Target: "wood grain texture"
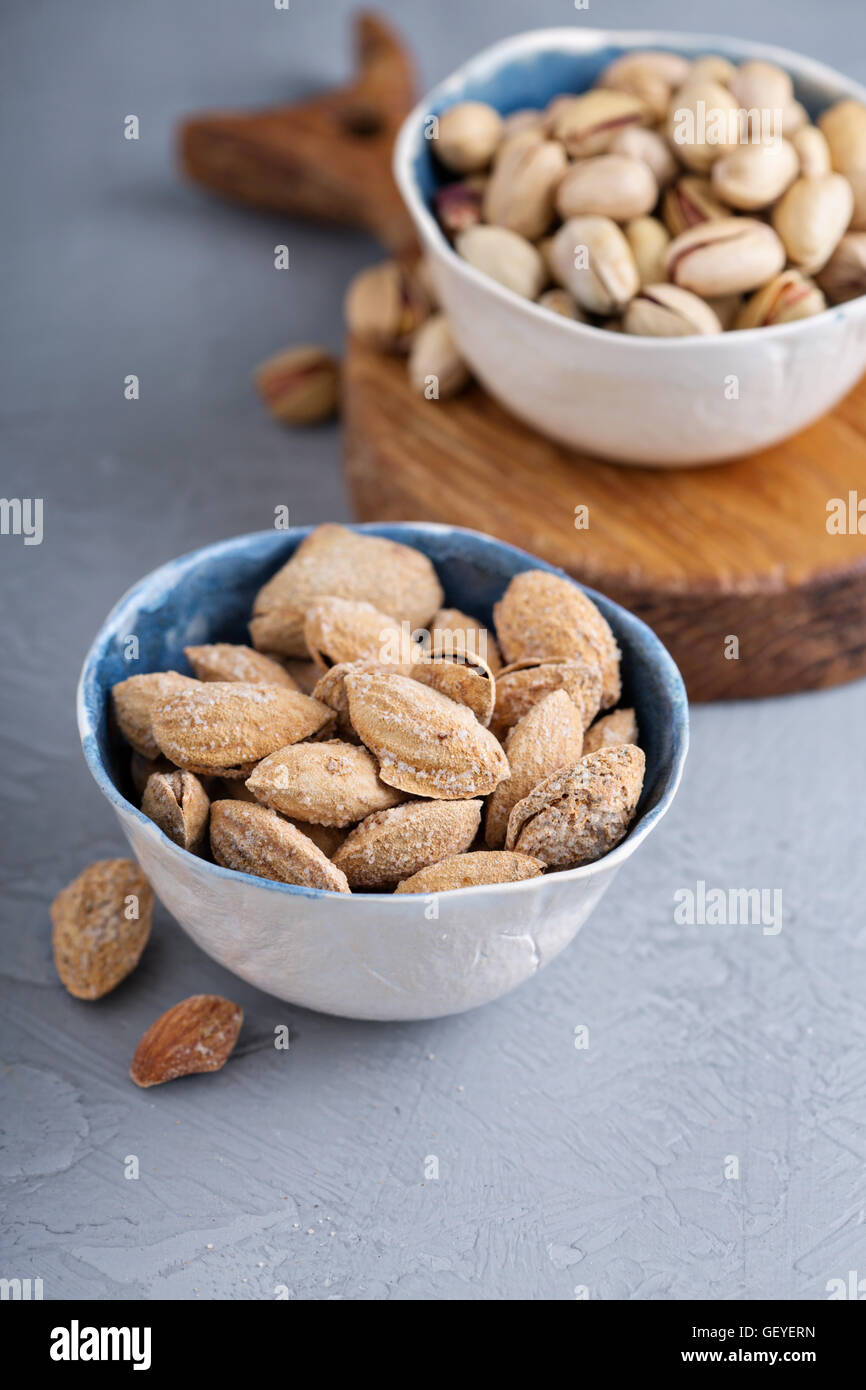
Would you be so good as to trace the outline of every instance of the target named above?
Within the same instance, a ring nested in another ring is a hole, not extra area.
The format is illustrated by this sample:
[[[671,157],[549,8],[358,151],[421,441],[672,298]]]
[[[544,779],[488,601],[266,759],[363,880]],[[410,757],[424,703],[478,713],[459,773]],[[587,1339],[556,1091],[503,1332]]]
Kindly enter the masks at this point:
[[[392,28],[375,15],[363,11],[354,20],[358,76],[347,85],[305,102],[254,112],[221,111],[198,115],[183,122],[179,131],[179,160],[188,178],[219,195],[250,206],[351,225],[367,230],[396,253],[415,245],[414,230],[391,174],[391,155],[395,134],[414,101],[415,84],[412,61]]]
[[[346,478],[356,515],[363,520],[423,519],[460,524],[490,533],[541,556],[635,611],[656,630],[680,665],[692,700],[760,697],[834,685],[866,674],[866,534],[829,534],[827,503],[854,490],[866,497],[866,380],[829,416],[778,447],[728,464],[667,472],[609,465],[562,449],[510,417],[477,387],[452,401],[426,401],[410,391],[403,359],[385,357],[352,342],[347,353],[344,388]],[[575,529],[575,507],[588,507],[589,529]],[[726,657],[726,638],[738,638],[739,658]]]

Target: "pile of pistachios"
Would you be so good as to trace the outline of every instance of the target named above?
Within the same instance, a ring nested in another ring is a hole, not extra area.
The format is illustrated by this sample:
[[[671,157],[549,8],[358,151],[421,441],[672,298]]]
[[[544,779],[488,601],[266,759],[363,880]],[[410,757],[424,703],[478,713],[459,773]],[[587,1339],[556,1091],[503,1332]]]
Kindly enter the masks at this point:
[[[434,196],[437,221],[462,258],[510,289],[555,313],[607,330],[653,336],[708,334],[791,322],[866,292],[866,105],[846,99],[825,110],[815,126],[795,96],[790,75],[771,63],[752,60],[736,66],[721,56],[692,60],[663,51],[633,51],[618,58],[603,71],[592,91],[557,95],[545,109],[523,109],[504,117],[484,102],[465,102],[447,109],[432,126],[432,146],[438,164],[449,176]]]

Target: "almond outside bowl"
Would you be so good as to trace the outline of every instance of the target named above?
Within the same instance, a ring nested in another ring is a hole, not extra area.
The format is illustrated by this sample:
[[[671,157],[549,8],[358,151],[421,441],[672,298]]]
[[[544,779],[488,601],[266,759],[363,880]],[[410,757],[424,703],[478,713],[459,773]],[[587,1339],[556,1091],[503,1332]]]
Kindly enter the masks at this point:
[[[204,951],[247,982],[296,1005],[361,1020],[416,1020],[461,1012],[497,998],[533,975],[572,940],[622,865],[657,825],[676,792],[688,746],[688,708],[683,682],[669,654],[646,625],[608,599],[587,589],[610,623],[623,651],[624,700],[635,706],[648,763],[643,794],[629,834],[608,856],[591,865],[518,883],[466,888],[429,899],[420,895],[340,894],[272,882],[226,869],[177,848],[133,803],[128,774],[129,752],[114,734],[109,719],[110,687],[131,674],[171,668],[187,671],[184,646],[220,640],[243,643],[255,591],[290,557],[308,529],[243,535],[199,550],[160,567],[131,588],[110,613],[85,659],[78,691],[78,722],[85,758],[98,786],[111,804],[134,853],[163,904]],[[524,552],[476,532],[431,524],[376,524],[353,529],[413,545],[431,558],[446,592],[446,602],[490,623],[494,604],[512,576],[531,567],[560,572]],[[129,633],[139,636],[139,659],[133,669],[123,654]]]
[[[811,318],[764,329],[676,339],[654,339],[607,332],[557,316],[520,297],[463,261],[448,243],[430,211],[431,198],[441,177],[425,132],[431,117],[464,100],[482,100],[506,114],[524,107],[543,107],[556,93],[585,91],[609,62],[629,49],[663,48],[689,56],[715,52],[737,62],[757,58],[776,63],[791,73],[797,97],[813,116],[846,96],[866,102],[866,89],[821,63],[777,47],[725,37],[653,31],[594,30],[577,27],[528,32],[489,47],[429,93],[403,123],[395,147],[394,174],[430,263],[432,276],[458,345],[480,383],[506,410],[560,444],[616,462],[663,468],[712,463],[768,447],[801,430],[838,403],[866,371],[866,296],[831,308]]]

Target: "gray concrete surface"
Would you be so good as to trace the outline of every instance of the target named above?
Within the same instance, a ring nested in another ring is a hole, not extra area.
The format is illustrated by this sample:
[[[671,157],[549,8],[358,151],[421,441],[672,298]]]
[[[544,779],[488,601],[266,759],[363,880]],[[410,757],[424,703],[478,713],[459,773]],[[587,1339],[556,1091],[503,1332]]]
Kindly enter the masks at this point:
[[[88,860],[126,852],[118,827],[81,761],[73,719],[74,686],[83,651],[114,598],[155,563],[218,537],[268,525],[278,502],[300,523],[346,516],[336,428],[288,435],[268,422],[249,387],[249,367],[285,341],[314,338],[339,346],[341,289],[374,249],[357,236],[254,216],[204,200],[173,175],[170,130],[183,111],[218,103],[257,104],[309,90],[345,72],[347,4],[292,0],[288,14],[245,0],[155,0],[141,6],[44,0],[3,12],[0,69],[7,237],[1,262],[5,370],[0,378],[4,495],[45,498],[44,543],[2,536],[3,979],[0,1168],[4,1214],[0,1276],[44,1279],[45,1298],[222,1298],[474,1299],[825,1297],[828,1280],[866,1274],[866,861],[861,823],[866,740],[863,686],[778,701],[696,709],[688,774],[672,814],[619,879],[570,951],[507,1000],[465,1017],[410,1026],[356,1024],[293,1010],[245,986],[201,955],[161,909],[141,969],[114,995],[91,1007],[66,996],[51,967],[48,902]],[[792,4],[704,0],[600,4],[578,14],[569,3],[393,3],[431,81],[491,38],[539,23],[660,24],[780,39],[866,77],[860,8],[847,0]],[[242,1048],[223,1073],[147,1093],[129,1084],[125,1069],[139,1034],[164,1007],[197,990],[229,993],[247,1012]],[[782,890],[783,927],[677,925],[673,895],[701,880],[712,886]],[[274,281],[272,246],[289,242],[293,270]],[[127,113],[140,115],[140,142],[121,138]],[[141,400],[122,399],[126,374],[140,374]],[[274,1051],[273,1028],[291,1026],[291,1050]],[[141,1176],[123,1176],[132,1154]]]

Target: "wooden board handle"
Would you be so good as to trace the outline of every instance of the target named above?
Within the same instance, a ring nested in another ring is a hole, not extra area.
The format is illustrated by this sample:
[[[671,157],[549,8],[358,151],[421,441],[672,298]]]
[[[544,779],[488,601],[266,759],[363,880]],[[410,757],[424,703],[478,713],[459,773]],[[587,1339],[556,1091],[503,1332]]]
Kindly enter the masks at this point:
[[[179,158],[184,172],[194,182],[225,198],[258,208],[280,211],[362,228],[377,237],[389,250],[402,254],[415,245],[414,230],[391,174],[391,158],[395,134],[414,101],[415,83],[412,59],[394,31],[376,14],[361,11],[354,23],[357,75],[350,83],[306,102],[253,112],[212,112],[188,118],[178,130]]]

